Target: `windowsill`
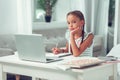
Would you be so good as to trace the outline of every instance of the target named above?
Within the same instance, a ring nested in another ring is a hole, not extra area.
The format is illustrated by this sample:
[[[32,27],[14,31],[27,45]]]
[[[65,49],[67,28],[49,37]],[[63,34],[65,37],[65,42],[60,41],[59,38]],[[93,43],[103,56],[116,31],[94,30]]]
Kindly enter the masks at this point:
[[[51,27],[54,28],[58,28],[67,27],[67,25],[66,21],[54,21],[50,22],[46,23],[48,22],[33,22],[33,30],[40,29],[50,29]]]

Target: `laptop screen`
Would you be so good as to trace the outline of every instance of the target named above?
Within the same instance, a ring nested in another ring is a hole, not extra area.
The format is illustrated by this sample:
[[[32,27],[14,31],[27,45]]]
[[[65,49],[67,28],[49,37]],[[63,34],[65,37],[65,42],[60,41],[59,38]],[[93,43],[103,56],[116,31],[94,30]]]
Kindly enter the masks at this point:
[[[42,35],[32,34],[31,35],[17,34],[16,36],[15,34],[16,45],[18,53],[19,58],[25,60],[39,61],[44,62],[46,60],[45,57],[45,52],[44,37]]]
[[[62,59],[59,58],[55,58],[52,60],[52,58],[50,59],[51,58],[47,59],[46,57],[45,46],[44,42],[45,38],[41,35],[37,34],[32,34],[28,35],[22,34],[17,34],[16,36],[15,34],[16,45],[18,53],[19,58],[23,60],[36,61],[43,62],[47,62],[47,60],[49,60],[54,61],[55,59],[55,61],[60,60]]]

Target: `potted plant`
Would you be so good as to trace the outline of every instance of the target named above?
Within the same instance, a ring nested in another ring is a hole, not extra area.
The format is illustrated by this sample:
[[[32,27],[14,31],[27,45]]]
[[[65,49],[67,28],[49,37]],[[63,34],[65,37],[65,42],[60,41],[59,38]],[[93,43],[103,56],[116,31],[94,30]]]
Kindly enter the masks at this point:
[[[55,5],[57,1],[58,0],[38,0],[38,2],[40,9],[44,10],[45,12],[45,18],[46,22],[50,22],[51,20],[53,8]]]

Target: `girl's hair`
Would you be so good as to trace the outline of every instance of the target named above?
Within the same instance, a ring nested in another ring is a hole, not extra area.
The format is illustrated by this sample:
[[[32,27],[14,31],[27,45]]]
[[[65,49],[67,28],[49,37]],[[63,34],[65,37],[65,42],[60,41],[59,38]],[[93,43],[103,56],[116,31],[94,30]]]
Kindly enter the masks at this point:
[[[81,11],[75,10],[76,11],[72,11],[67,14],[67,16],[71,14],[72,15],[76,16],[77,17],[81,20],[84,20],[85,21],[83,13]],[[82,34],[82,41],[81,44],[83,42],[84,38],[84,25],[83,23]]]

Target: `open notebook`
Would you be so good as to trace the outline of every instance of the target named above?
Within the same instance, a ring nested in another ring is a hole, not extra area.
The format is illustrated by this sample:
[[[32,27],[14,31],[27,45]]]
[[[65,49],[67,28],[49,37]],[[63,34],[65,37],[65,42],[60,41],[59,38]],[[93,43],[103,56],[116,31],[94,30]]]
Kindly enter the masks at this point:
[[[47,53],[46,56],[49,57],[53,57],[60,58],[72,55],[71,53],[61,53],[56,55],[52,53]]]

